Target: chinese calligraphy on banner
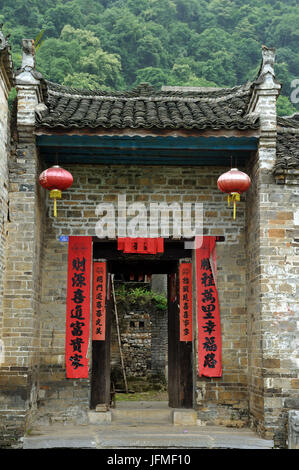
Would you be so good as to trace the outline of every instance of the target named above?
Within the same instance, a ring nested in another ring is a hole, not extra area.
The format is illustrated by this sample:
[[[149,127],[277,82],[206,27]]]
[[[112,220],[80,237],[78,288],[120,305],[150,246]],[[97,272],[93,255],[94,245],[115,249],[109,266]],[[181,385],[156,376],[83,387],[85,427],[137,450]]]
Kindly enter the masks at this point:
[[[102,262],[94,262],[93,267],[93,305],[92,328],[92,340],[100,340],[105,341],[106,311],[106,274],[107,276],[106,262],[104,261]]]
[[[203,242],[201,247],[196,249],[197,305],[198,330],[199,376],[218,377],[222,376],[221,353],[221,330],[219,309],[218,294],[210,262],[210,258],[211,254],[215,253],[215,249],[216,237],[203,237]]]
[[[132,238],[128,237],[126,238],[118,238],[118,244],[117,248],[125,253],[138,253],[149,254],[164,253],[164,238]]]
[[[180,341],[192,341],[192,263],[181,263],[179,267],[180,293]]]
[[[87,354],[89,339],[90,307],[90,285],[91,271],[92,241],[92,237],[69,236],[68,259],[67,305],[66,320],[66,374],[68,378],[88,378],[88,363]]]

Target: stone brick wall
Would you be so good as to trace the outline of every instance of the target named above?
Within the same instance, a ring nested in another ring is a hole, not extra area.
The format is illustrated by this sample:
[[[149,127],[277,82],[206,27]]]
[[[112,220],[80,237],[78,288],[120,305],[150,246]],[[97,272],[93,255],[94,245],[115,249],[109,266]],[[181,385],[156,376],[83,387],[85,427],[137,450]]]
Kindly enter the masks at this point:
[[[261,125],[261,134],[256,158],[249,166],[248,171],[252,178],[253,184],[248,192],[246,240],[247,252],[247,283],[249,382],[249,402],[250,420],[261,434],[274,439],[275,447],[285,447],[287,437],[287,421],[288,409],[299,407],[298,380],[298,359],[297,355],[298,345],[298,237],[298,179],[295,174],[278,181],[287,184],[277,184],[272,173],[276,158],[276,101],[281,85],[275,80],[274,65],[274,51],[265,49],[263,55],[263,61],[260,78],[257,82],[250,105],[249,112],[259,112]]]
[[[126,373],[128,379],[131,377],[139,377],[144,378],[146,388],[149,388],[150,379],[155,375],[161,377],[161,383],[165,383],[166,378],[167,350],[167,310],[162,311],[157,309],[154,301],[144,301],[140,304],[136,303],[132,304],[122,299],[117,305],[120,334]],[[111,354],[111,364],[119,370],[121,370],[121,363],[116,324],[114,312],[113,313],[112,321]],[[126,288],[131,288],[128,284]]]
[[[4,333],[5,322],[3,312],[4,304],[3,300],[5,271],[6,251],[6,241],[8,218],[8,189],[9,185],[8,172],[8,162],[10,151],[10,136],[8,102],[8,96],[9,90],[2,69],[3,65],[1,63],[0,68],[0,389],[2,389],[7,380],[3,378],[1,371],[5,365],[6,357],[6,350],[7,344],[5,340]],[[0,437],[0,441],[5,442],[10,439],[12,431],[10,423],[5,422],[5,417],[7,414],[0,405]],[[0,391],[0,403],[6,399],[6,394]]]
[[[129,308],[129,311],[123,309],[124,306],[118,304],[118,310],[120,333],[124,362],[127,378],[138,377],[146,378],[150,370],[151,360],[151,337],[150,312],[140,308]],[[112,362],[116,361],[119,371],[121,366],[117,334],[114,320],[112,323],[112,332],[111,345],[116,354],[112,355]]]
[[[53,214],[53,206],[49,207],[49,215],[53,224],[56,238],[60,235],[96,235],[95,228],[99,218],[96,214],[97,204],[106,203],[112,203],[117,208],[118,194],[126,194],[127,205],[133,202],[142,202],[149,208],[149,203],[159,203],[163,202],[170,204],[174,202],[182,203],[202,203],[204,208],[204,235],[225,235],[227,244],[237,243],[240,231],[244,229],[244,216],[245,198],[242,199],[238,206],[238,215],[232,226],[232,211],[227,206],[224,195],[217,189],[217,182],[218,176],[229,168],[213,167],[135,166],[113,165],[109,166],[97,165],[70,165],[63,167],[72,172],[74,179],[74,183],[72,187],[63,193],[63,197],[58,203],[58,217],[54,221]],[[172,226],[169,233],[172,234]]]
[[[238,243],[217,243],[217,287],[219,298],[222,338],[222,359],[223,373],[221,378],[212,378],[198,377],[197,348],[197,329],[196,331],[194,348],[195,352],[195,359],[196,401],[198,405],[198,417],[202,423],[233,426],[237,427],[248,424],[248,366],[247,345],[248,341],[247,330],[247,311],[245,302],[246,282],[246,265],[245,234],[241,228],[238,234]],[[235,223],[231,222],[231,228]],[[242,216],[239,212],[237,217]],[[194,315],[196,309],[194,304]]]
[[[9,163],[9,184],[7,188],[9,204],[9,216],[6,227],[6,262],[3,292],[3,305],[1,338],[4,344],[4,352],[0,366],[0,372],[1,394],[0,398],[1,412],[1,446],[10,445],[21,446],[20,440],[35,413],[39,384],[39,378],[38,374],[40,337],[39,323],[40,267],[40,255],[43,243],[42,239],[44,211],[44,196],[36,179],[41,169],[33,133],[34,117],[32,110],[38,101],[38,88],[24,85],[19,88],[17,82],[18,96],[18,111],[17,116],[18,126],[17,139],[10,154]],[[29,113],[33,121],[28,120]],[[7,208],[4,206],[7,218]]]
[[[299,195],[296,185],[277,185],[272,175],[267,173],[255,178],[260,190],[257,194],[255,184],[248,194],[248,227],[247,231],[248,257],[248,293],[247,297],[249,332],[249,384],[251,417],[256,427],[266,436],[273,436],[277,446],[284,446],[287,438],[287,410],[299,407],[298,359],[297,355],[298,345],[298,272],[299,268],[298,247],[298,221],[296,217]],[[260,215],[258,219],[256,216],[255,205]]]
[[[10,149],[10,138],[8,102],[8,90],[3,74],[2,68],[0,66],[0,313],[0,331],[1,331],[3,319],[3,283],[5,267],[5,255],[6,237],[8,214],[8,157]],[[4,356],[4,345],[2,337],[0,335],[0,366]]]
[[[40,270],[39,260],[42,243],[42,236],[43,216],[40,207],[42,203],[42,197],[36,183],[34,175],[38,173],[38,162],[34,142],[23,141],[21,135],[16,153],[10,162],[9,212],[10,216],[8,224],[7,238],[6,263],[3,302],[3,324],[2,333],[5,346],[5,356],[1,368],[2,384],[1,391],[5,397],[4,416],[7,409],[7,418],[11,423],[15,414],[16,423],[14,433],[22,435],[36,405],[38,386],[39,342],[39,312]],[[23,416],[23,422],[19,419]]]

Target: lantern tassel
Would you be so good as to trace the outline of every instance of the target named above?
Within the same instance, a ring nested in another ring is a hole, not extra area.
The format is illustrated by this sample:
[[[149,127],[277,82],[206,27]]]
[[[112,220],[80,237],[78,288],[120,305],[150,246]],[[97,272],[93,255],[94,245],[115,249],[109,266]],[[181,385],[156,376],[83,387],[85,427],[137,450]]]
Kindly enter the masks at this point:
[[[57,204],[56,200],[61,198],[62,193],[61,190],[55,189],[54,189],[50,191],[50,198],[53,198],[54,200],[54,217],[57,217]]]
[[[232,192],[234,193],[230,193],[231,199],[232,197],[233,205],[233,218],[235,221],[236,217],[236,206],[237,200],[239,203],[240,199],[240,194],[236,192]]]

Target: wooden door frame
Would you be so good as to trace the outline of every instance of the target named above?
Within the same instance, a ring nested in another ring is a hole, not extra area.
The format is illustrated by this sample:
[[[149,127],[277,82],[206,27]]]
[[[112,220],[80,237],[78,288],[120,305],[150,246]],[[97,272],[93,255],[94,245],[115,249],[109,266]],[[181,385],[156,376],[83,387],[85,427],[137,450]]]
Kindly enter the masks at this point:
[[[107,276],[118,266],[118,272],[132,272],[132,266],[142,263],[149,263],[151,268],[150,272],[160,274],[167,274],[176,273],[177,283],[177,302],[172,306],[168,298],[168,386],[169,406],[175,408],[192,408],[194,392],[193,367],[193,342],[179,342],[179,307],[178,303],[179,289],[179,279],[178,272],[179,260],[188,258],[192,260],[192,251],[184,249],[184,241],[173,240],[165,243],[164,253],[157,255],[125,255],[117,250],[116,242],[98,240],[95,236],[93,254],[93,262],[105,258],[107,262]],[[110,405],[110,367],[111,315],[111,304],[107,300],[106,337],[106,341],[92,341],[91,399],[90,404],[91,409],[95,408],[97,404],[103,404]],[[174,361],[170,364],[169,360]]]
[[[106,262],[106,293],[105,306],[106,315],[105,324],[105,340],[92,340],[92,359],[91,382],[90,404],[90,408],[93,409],[99,404],[103,404],[110,405],[110,358],[111,354],[110,352],[111,330],[111,307],[110,284],[110,277],[107,260],[103,260]]]
[[[180,340],[180,316],[179,293],[179,264],[180,260],[178,260],[176,270],[171,274],[175,274],[175,284],[176,298],[172,301],[171,297],[170,274],[168,277],[168,350],[169,354],[168,359],[168,386],[169,406],[173,408],[184,408],[193,409],[194,388],[193,375],[193,341],[184,342]]]

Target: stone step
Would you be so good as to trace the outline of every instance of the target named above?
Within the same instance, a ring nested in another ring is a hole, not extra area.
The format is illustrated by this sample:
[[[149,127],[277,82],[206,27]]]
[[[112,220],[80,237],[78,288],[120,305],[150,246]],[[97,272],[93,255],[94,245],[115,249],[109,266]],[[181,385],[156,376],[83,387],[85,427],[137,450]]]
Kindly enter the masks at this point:
[[[261,439],[252,430],[245,428],[238,429],[215,426],[176,426],[172,424],[125,425],[111,424],[107,425],[90,426],[66,425],[54,425],[41,427],[33,429],[31,433],[23,437],[23,449],[30,449],[63,448],[104,449],[211,449],[273,449],[274,444],[272,440]]]
[[[137,425],[144,424],[167,424],[173,422],[173,409],[168,407],[168,402],[119,402],[115,408],[111,408],[111,422],[117,424],[133,424]]]
[[[95,410],[88,411],[88,415],[90,424],[108,424],[110,423],[122,425],[123,424],[127,425],[168,424],[191,426],[197,426],[197,414],[195,410],[191,409],[178,409],[170,408],[167,402],[139,401],[141,402],[119,402],[115,408],[108,409],[106,405],[98,405]]]

